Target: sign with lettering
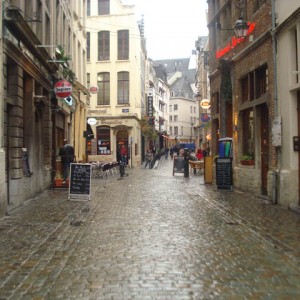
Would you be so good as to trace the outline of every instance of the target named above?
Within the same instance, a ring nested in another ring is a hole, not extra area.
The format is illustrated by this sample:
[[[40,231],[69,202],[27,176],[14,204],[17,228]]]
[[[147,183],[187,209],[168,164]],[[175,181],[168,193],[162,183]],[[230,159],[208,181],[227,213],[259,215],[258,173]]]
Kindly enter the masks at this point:
[[[92,173],[91,164],[87,164],[71,163],[70,168],[70,174],[69,195],[69,200],[72,196],[72,198],[77,198],[88,197],[89,200],[90,198],[91,186],[91,177]]]
[[[153,96],[148,96],[148,107],[147,105],[148,111],[148,117],[152,117],[153,115]]]
[[[245,42],[245,38],[243,37],[232,37],[228,44],[223,48],[216,51],[216,58],[218,59],[222,57],[226,54],[230,52],[231,50],[235,48],[241,43]],[[249,30],[248,28],[247,36],[248,36],[254,31],[256,24],[257,23],[252,23],[248,22]]]
[[[176,154],[173,158],[173,177],[175,173],[184,173],[184,166],[185,162],[184,161],[184,157],[182,156],[176,156]]]
[[[69,82],[65,80],[60,80],[55,84],[54,91],[56,95],[57,96],[61,98],[66,98],[70,96],[72,92],[72,84]]]
[[[217,189],[220,190],[232,190],[233,181],[232,166],[232,158],[217,158],[216,161],[216,181]]]

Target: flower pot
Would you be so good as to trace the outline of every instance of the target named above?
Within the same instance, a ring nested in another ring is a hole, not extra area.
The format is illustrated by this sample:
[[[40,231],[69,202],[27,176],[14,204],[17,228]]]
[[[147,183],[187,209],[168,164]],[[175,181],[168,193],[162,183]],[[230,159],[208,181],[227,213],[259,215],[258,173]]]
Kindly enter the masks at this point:
[[[243,165],[247,165],[250,166],[254,165],[254,160],[242,160],[239,162]]]

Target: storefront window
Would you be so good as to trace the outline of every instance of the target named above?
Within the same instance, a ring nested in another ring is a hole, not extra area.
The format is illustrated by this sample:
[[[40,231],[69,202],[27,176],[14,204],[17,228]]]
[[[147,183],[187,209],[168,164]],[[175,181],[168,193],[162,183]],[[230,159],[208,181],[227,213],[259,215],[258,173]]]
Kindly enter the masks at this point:
[[[97,151],[98,155],[107,155],[111,154],[111,147],[110,132],[110,128],[108,127],[98,127],[97,130]]]
[[[253,108],[245,110],[242,112],[243,132],[243,155],[250,155],[254,157],[254,127],[253,112]]]

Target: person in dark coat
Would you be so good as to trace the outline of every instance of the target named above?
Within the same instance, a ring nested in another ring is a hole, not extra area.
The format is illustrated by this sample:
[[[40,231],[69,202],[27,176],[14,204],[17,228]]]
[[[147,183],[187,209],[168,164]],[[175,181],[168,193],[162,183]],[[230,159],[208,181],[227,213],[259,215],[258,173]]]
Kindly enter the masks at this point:
[[[66,139],[64,141],[64,146],[60,149],[59,154],[61,157],[62,168],[63,174],[63,182],[64,184],[69,176],[69,174],[70,164],[74,162],[75,157],[74,152],[74,148],[70,145]]]

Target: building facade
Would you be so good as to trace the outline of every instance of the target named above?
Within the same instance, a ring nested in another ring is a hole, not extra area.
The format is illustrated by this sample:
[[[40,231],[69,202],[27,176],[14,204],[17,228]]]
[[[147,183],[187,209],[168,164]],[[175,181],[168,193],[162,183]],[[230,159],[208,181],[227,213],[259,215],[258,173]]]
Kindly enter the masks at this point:
[[[277,202],[285,206],[292,205],[300,206],[300,175],[299,170],[300,154],[299,150],[300,122],[300,50],[300,10],[298,1],[291,1],[287,6],[285,1],[276,0],[272,2],[273,15],[277,16],[273,24],[274,40],[277,46],[276,50],[277,56],[275,57],[276,69],[276,80],[277,84],[276,95],[276,108],[278,120],[274,125],[273,131],[274,133],[273,142],[278,146],[278,161],[277,174],[278,178],[277,195]]]
[[[274,73],[273,46],[271,33],[272,23],[271,4],[267,1],[242,0],[244,1],[210,0],[208,4],[208,16],[210,63],[210,76],[212,127],[212,143],[211,148],[213,156],[218,154],[218,138],[233,137],[233,185],[240,189],[260,195],[264,195],[271,199],[274,195],[274,172],[277,168],[278,158],[278,150],[272,143],[272,124],[276,116],[274,96]],[[248,25],[247,35],[243,37],[237,37],[232,29],[238,20],[244,20]],[[244,166],[241,161],[246,155],[253,162],[253,166]]]
[[[3,109],[4,113],[3,128],[3,147],[5,154],[4,168],[5,172],[5,196],[1,201],[1,215],[20,205],[26,200],[35,196],[51,186],[55,177],[60,175],[61,166],[58,152],[65,138],[75,146],[76,155],[80,158],[84,152],[85,143],[81,133],[86,127],[85,107],[87,99],[87,90],[84,86],[86,73],[84,69],[85,45],[86,45],[84,27],[86,6],[85,1],[68,2],[64,1],[4,1],[3,6],[3,72],[1,72],[3,87]],[[55,84],[64,78],[72,82],[71,96],[67,99],[58,97],[55,92]]]
[[[127,161],[131,167],[140,165],[142,158],[141,154],[143,142],[140,123],[142,112],[145,108],[145,54],[143,32],[143,24],[137,22],[135,15],[135,7],[131,5],[125,5],[119,0],[95,1],[88,1],[87,20],[87,69],[87,75],[90,88],[96,90],[91,95],[90,105],[87,111],[87,118],[93,120],[92,129],[94,136],[91,141],[88,151],[89,160],[104,161],[120,161],[119,149],[124,144],[128,152]]]
[[[168,118],[169,116],[168,124],[169,144],[172,145],[182,142],[190,142],[195,143],[197,135],[195,128],[198,121],[199,111],[199,107],[194,97],[195,89],[195,83],[196,67],[190,62],[196,57],[192,56],[190,58],[168,59],[154,61],[154,66],[159,67],[163,67],[165,71],[167,79],[167,82],[170,88],[170,92],[168,112]]]

